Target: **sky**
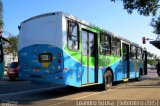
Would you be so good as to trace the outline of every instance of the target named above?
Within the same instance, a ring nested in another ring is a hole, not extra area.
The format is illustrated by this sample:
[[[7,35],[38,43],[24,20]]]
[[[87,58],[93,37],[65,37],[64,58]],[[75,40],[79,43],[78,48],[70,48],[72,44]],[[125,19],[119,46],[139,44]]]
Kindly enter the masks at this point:
[[[61,11],[71,14],[77,17],[93,24],[111,32],[117,35],[127,39],[140,45],[147,48],[147,52],[148,51],[157,55],[160,56],[160,50],[155,47],[149,43],[149,41],[148,40],[146,44],[142,44],[142,36],[147,37],[151,39],[156,39],[157,34],[156,36],[153,32],[153,28],[150,25],[150,23],[152,18],[150,15],[149,17],[141,16],[136,12],[138,11],[134,11],[133,14],[128,14],[126,10],[123,9],[123,5],[121,1],[115,2],[116,3],[109,1],[111,0],[2,0],[3,4],[3,10],[4,30],[6,31],[13,35],[18,35],[19,31],[18,30],[18,25],[23,21],[31,17],[45,13]]]

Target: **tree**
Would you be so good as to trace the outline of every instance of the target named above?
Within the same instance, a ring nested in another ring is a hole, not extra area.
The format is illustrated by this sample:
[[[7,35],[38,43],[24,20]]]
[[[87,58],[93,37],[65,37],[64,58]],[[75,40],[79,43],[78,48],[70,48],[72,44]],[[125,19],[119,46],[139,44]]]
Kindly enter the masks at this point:
[[[154,29],[154,31],[153,32],[158,35],[160,35],[160,15],[157,19],[153,18],[151,24],[151,25]]]
[[[18,41],[18,37],[11,37],[7,40],[9,40],[11,44],[11,48],[10,52],[12,53],[14,60],[15,58],[16,57],[18,53],[17,54]]]
[[[3,9],[3,5],[1,0],[0,1],[0,32],[2,30],[3,24],[2,15]]]
[[[154,55],[153,53],[148,52],[147,55],[148,53],[147,58],[149,59],[153,59]]]
[[[128,11],[127,12],[131,14],[134,10],[138,10],[136,11],[141,15],[146,16],[150,16],[150,15],[154,16],[157,15],[158,10],[160,6],[159,3],[160,0],[119,0],[123,2],[124,9]],[[156,34],[160,35],[160,16],[156,19],[157,18],[153,18],[151,22],[151,26],[153,26],[154,30],[153,32]],[[118,0],[112,0],[110,1],[116,2],[114,1],[118,1]]]
[[[8,46],[4,46],[4,52],[7,53],[11,53],[13,56],[13,60],[14,60],[18,53],[17,49],[18,50],[17,48],[18,44],[18,37],[16,36],[12,36],[7,38],[10,42],[10,44],[6,44],[6,43],[5,41],[5,45],[10,45],[10,47]],[[7,41],[7,43],[8,43],[8,42]]]
[[[151,65],[156,65],[157,63],[158,58],[157,55],[156,55],[152,53],[148,52],[147,55],[148,53],[147,58],[147,63]]]

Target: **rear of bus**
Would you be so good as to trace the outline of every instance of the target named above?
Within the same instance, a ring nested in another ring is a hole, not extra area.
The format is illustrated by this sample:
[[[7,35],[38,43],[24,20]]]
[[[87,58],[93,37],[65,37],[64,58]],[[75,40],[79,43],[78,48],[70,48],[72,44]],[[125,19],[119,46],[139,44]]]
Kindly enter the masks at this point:
[[[37,16],[29,19],[21,23],[19,27],[20,32],[19,37],[18,51],[20,68],[19,73],[19,75],[20,79],[29,80],[39,83],[39,82],[44,83],[42,82],[47,83],[46,82],[50,84],[54,81],[56,76],[54,75],[61,74],[58,72],[61,72],[63,68],[63,61],[62,44],[62,15],[59,11],[58,13],[51,13]],[[58,81],[61,81],[56,83],[61,83],[64,81],[60,80]]]

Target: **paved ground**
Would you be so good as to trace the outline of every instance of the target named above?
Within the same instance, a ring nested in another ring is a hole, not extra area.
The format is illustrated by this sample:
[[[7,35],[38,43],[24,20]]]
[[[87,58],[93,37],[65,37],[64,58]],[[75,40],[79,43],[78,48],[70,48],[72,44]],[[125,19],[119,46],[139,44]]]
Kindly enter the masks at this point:
[[[29,82],[31,81],[22,81],[18,79],[17,79],[14,81],[10,81],[10,80],[7,76],[5,72],[3,79],[2,77],[2,80],[0,80],[0,96],[3,95],[9,94],[17,92],[23,92],[34,91],[34,90],[36,91],[37,89],[52,88],[55,86],[50,87],[47,85],[43,85],[33,84]],[[57,87],[59,86],[57,85],[56,85]]]
[[[4,77],[4,80],[0,82],[0,86],[3,88],[0,88],[0,99],[2,103],[2,105],[12,104],[13,105],[27,105],[48,106],[53,106],[57,105],[62,106],[83,106],[93,105],[102,106],[154,106],[160,106],[160,79],[157,75],[155,70],[148,70],[148,75],[143,77],[142,79],[143,80],[138,82],[134,81],[129,82],[125,83],[120,83],[116,84],[113,88],[107,91],[103,91],[97,86],[88,87],[80,88],[69,87],[61,88],[56,88],[44,86],[30,84],[28,81],[19,81],[11,82],[7,80]],[[130,100],[131,101],[126,101],[126,100]],[[135,105],[132,104],[134,103]]]

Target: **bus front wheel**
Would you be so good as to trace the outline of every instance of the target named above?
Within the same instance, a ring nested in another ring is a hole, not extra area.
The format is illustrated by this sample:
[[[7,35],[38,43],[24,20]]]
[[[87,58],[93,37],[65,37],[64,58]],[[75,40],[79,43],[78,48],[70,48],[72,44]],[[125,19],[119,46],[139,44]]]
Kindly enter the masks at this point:
[[[109,70],[110,71],[106,71],[104,75],[104,81],[103,86],[104,90],[106,90],[111,89],[113,81],[113,76],[111,71]]]

